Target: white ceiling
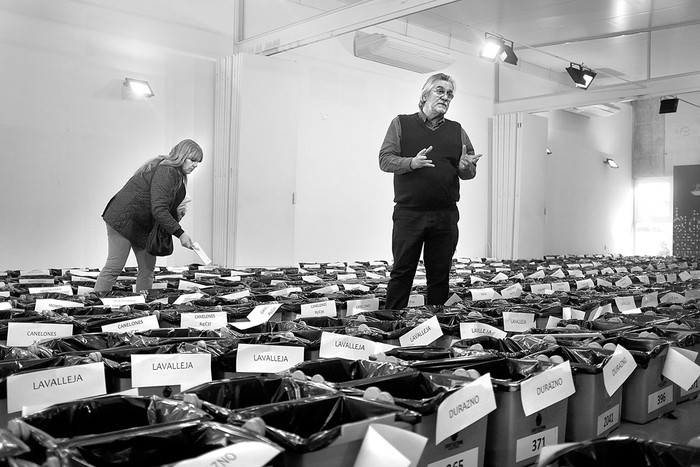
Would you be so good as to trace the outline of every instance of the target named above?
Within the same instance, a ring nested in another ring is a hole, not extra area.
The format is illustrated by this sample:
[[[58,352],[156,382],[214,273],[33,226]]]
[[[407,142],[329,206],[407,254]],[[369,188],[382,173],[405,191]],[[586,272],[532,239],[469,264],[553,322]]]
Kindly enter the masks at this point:
[[[381,31],[449,52],[459,59],[476,56],[486,33],[497,34],[512,42],[519,61],[517,65],[498,64],[500,77],[520,76],[557,84],[558,90],[548,95],[522,96],[518,99],[500,96],[496,111],[511,111],[514,102],[525,110],[553,108],[555,104],[563,106],[602,103],[676,94],[685,101],[700,106],[700,0],[287,0],[135,0],[31,0],[0,0],[0,10],[70,23],[88,14],[92,17],[96,28],[113,28],[154,41],[158,32],[148,27],[139,28],[147,20],[161,24],[162,30],[169,31],[168,24],[184,27],[224,46],[199,53],[234,53],[237,49],[270,55],[356,31]],[[570,62],[584,64],[598,73],[588,91],[577,90],[565,70]],[[256,12],[263,29],[243,32],[241,17]],[[290,14],[270,15],[271,7]]]
[[[285,27],[266,32],[240,42],[241,50],[255,50],[260,53],[271,54],[363,28],[381,28],[393,35],[411,39],[455,54],[458,58],[464,54],[476,56],[486,33],[497,34],[512,42],[519,61],[517,65],[500,64],[498,68],[509,67],[502,73],[521,73],[565,86],[564,93],[588,92],[586,104],[611,102],[677,94],[684,100],[700,106],[700,0],[343,0],[295,0],[291,3],[304,5],[317,13],[301,20],[296,19]],[[577,90],[565,70],[572,62],[590,67],[598,73],[588,91]],[[531,99],[530,107],[547,104],[542,98],[549,95],[521,96],[518,100]],[[267,51],[264,44],[275,44]]]

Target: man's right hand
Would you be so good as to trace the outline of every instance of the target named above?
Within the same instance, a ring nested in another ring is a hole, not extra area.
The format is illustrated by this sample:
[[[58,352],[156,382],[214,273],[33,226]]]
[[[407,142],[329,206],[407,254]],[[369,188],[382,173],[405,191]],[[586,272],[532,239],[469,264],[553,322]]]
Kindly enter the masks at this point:
[[[419,169],[425,167],[435,167],[431,159],[428,159],[426,155],[433,149],[431,145],[427,148],[422,149],[414,158],[411,159],[410,167],[413,170]]]

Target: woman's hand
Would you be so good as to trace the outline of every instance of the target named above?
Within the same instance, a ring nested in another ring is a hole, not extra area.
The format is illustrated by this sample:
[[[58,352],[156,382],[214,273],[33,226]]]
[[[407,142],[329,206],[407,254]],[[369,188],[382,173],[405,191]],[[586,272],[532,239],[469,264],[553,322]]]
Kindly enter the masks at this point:
[[[189,236],[185,233],[183,233],[179,238],[180,242],[182,246],[189,249],[193,249],[193,243],[194,243]]]

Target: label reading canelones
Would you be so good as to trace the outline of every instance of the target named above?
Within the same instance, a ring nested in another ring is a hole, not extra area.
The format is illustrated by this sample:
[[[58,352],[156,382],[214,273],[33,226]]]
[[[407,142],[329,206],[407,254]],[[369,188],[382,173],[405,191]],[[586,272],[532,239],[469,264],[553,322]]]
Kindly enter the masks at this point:
[[[102,332],[136,332],[145,331],[153,329],[158,329],[159,325],[157,317],[154,315],[148,315],[150,316],[145,316],[122,321],[102,326],[101,327]]]
[[[73,333],[73,324],[39,323],[31,323],[9,322],[7,333],[7,345],[11,347],[23,347],[31,345],[39,341],[54,339],[71,336]]]
[[[180,326],[183,328],[189,328],[203,330],[218,330],[227,327],[227,312],[222,311],[220,312],[188,312],[180,314],[181,320]]]
[[[337,309],[335,300],[327,300],[325,301],[313,302],[300,305],[301,316],[307,316],[311,317],[316,316],[320,316],[337,317]]]

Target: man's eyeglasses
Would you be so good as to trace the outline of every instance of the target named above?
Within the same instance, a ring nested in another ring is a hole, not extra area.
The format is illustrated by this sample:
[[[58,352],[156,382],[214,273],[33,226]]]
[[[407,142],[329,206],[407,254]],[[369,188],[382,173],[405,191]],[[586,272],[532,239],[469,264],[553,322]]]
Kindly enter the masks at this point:
[[[450,100],[454,98],[454,92],[451,90],[446,91],[443,87],[439,87],[431,90],[439,97],[444,97],[446,96]]]

